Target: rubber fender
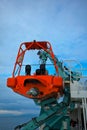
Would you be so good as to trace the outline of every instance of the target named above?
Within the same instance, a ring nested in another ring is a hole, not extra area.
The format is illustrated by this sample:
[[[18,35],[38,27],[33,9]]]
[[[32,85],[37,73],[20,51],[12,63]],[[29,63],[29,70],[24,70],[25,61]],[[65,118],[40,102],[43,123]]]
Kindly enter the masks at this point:
[[[7,86],[11,88],[17,87],[16,86],[17,82],[16,79],[17,78],[8,78],[7,81]]]

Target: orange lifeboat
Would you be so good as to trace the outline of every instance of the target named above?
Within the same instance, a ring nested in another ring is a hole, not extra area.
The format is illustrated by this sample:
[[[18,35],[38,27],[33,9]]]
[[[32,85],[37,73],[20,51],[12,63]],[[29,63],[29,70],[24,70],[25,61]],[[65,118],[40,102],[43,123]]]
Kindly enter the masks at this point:
[[[53,96],[57,97],[59,92],[63,89],[63,81],[62,77],[58,76],[58,67],[55,60],[53,51],[52,50],[51,44],[49,42],[39,41],[35,41],[31,42],[26,42],[21,44],[19,49],[18,53],[14,67],[12,75],[12,77],[8,78],[7,81],[7,86],[9,87],[15,92],[26,97],[34,99],[40,99],[49,98],[47,97]],[[31,68],[31,66],[30,65],[26,65],[25,72],[26,70],[26,75],[20,75],[22,65],[25,53],[30,50],[43,50],[49,54],[53,60],[53,63],[56,71],[56,75],[50,75],[46,73],[45,64],[40,64],[41,68],[36,70],[36,73],[32,75],[30,74]],[[16,76],[15,74],[16,72]]]

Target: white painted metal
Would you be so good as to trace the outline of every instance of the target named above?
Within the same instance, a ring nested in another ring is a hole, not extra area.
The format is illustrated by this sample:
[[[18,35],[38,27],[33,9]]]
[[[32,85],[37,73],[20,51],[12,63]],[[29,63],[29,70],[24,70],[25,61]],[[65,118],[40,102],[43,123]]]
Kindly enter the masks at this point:
[[[66,60],[66,62],[68,62],[70,66],[69,68],[70,70],[69,69],[70,75],[71,76],[72,67],[71,63],[74,62],[78,63],[78,64],[80,67],[81,68],[77,70],[75,69],[76,72],[80,72],[82,75],[78,78],[82,79],[83,82],[82,83],[80,79],[80,81],[75,81],[71,82],[71,77],[70,80],[70,86],[71,98],[76,100],[80,100],[82,103],[80,107],[82,107],[83,111],[84,125],[84,129],[87,130],[87,125],[86,127],[87,121],[87,69],[84,69],[80,63],[78,61],[74,60]],[[83,75],[83,72],[84,70],[86,75]],[[86,84],[84,83],[84,79],[86,79]]]

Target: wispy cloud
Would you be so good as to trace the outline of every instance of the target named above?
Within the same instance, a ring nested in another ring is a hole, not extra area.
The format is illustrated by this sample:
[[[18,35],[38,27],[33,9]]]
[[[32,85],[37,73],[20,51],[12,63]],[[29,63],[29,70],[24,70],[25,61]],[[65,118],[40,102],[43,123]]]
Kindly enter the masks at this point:
[[[35,115],[39,113],[40,112],[36,109],[24,110],[19,110],[21,111],[15,110],[2,110],[1,108],[0,113],[0,115],[20,115],[33,114]]]
[[[22,115],[23,113],[23,112],[12,110],[0,110],[0,115],[6,114],[5,115],[7,114],[12,115]]]
[[[42,1],[38,0],[34,2],[30,0],[31,1],[25,0],[27,1],[22,0],[20,5],[20,1],[14,1],[16,0],[10,1],[9,2],[5,0],[4,1],[0,1],[1,19],[0,24],[1,32],[0,39],[2,44],[2,48],[0,48],[0,52],[1,62],[5,65],[9,65],[9,64],[13,65],[15,60],[20,42],[34,40],[34,39],[39,40],[47,40],[51,42],[55,53],[59,54],[63,57],[65,54],[67,59],[68,57],[69,53],[71,57],[75,57],[76,51],[78,47],[79,49],[77,52],[80,59],[84,58],[85,51],[81,54],[83,55],[80,54],[79,50],[82,49],[76,39],[78,39],[83,35],[81,42],[83,44],[85,43],[85,48],[83,48],[83,51],[87,47],[86,43],[87,39],[84,38],[84,35],[87,35],[87,15],[86,17],[87,11],[87,7],[86,9],[87,1],[85,0],[84,1],[80,0],[81,1],[76,0],[72,1],[72,2],[68,0],[64,1],[65,0],[52,0],[50,3],[50,0],[46,0]],[[71,51],[73,47],[73,52],[71,52]]]

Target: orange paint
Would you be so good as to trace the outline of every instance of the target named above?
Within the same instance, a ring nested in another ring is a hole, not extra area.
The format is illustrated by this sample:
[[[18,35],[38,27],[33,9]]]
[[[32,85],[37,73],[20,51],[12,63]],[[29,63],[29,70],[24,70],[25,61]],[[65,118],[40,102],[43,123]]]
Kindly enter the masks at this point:
[[[30,50],[33,49],[33,50],[35,49],[39,50],[42,49],[50,54],[52,58],[54,58],[54,54],[52,50],[52,48],[49,42],[39,42],[33,41],[35,42],[26,42],[21,44],[19,49],[15,64],[14,69],[12,75],[12,77],[7,79],[7,86],[11,88],[15,92],[19,94],[29,98],[33,98],[42,99],[48,97],[52,95],[58,96],[58,92],[60,92],[63,88],[63,81],[62,77],[58,76],[50,75],[44,74],[46,75],[35,75],[37,74],[31,75],[20,75],[21,68],[25,52]],[[56,71],[57,74],[58,72],[58,67],[54,59],[54,64]],[[30,94],[29,92],[30,92],[34,89],[37,94],[37,95]],[[15,77],[15,72],[17,68],[17,66],[19,66],[18,73]],[[22,48],[22,46],[25,46],[25,48]],[[49,49],[50,51],[47,50]]]

